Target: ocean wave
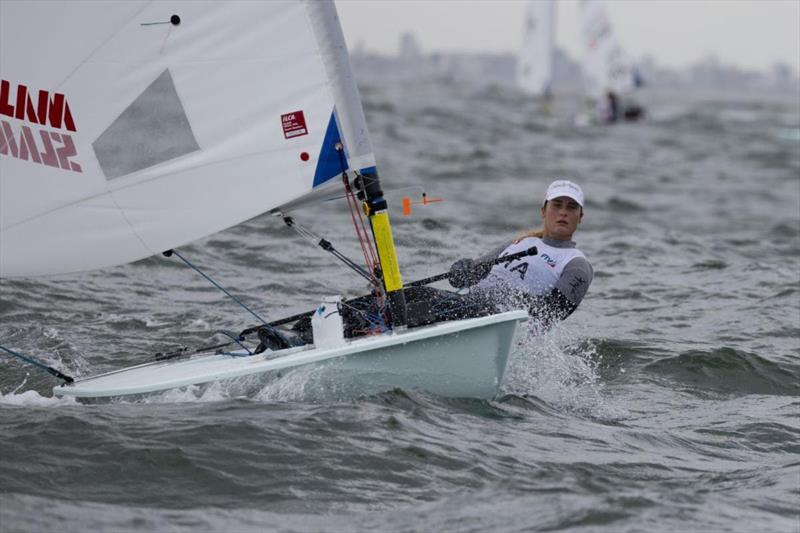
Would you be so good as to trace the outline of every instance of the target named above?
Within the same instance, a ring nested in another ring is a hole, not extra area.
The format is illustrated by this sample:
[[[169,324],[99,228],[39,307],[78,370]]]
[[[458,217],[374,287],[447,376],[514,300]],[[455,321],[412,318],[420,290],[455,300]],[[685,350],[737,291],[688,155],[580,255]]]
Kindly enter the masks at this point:
[[[645,371],[660,379],[666,378],[681,385],[689,386],[691,391],[701,394],[711,392],[742,395],[753,394],[776,395],[800,395],[800,369],[796,365],[778,364],[758,355],[726,347],[707,351],[693,350],[655,361],[644,366]]]

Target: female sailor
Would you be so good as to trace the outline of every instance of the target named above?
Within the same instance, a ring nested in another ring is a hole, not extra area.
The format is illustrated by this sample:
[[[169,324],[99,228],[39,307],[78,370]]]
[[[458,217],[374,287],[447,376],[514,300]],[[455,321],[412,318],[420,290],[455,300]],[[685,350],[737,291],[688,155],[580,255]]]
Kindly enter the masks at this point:
[[[593,278],[593,268],[572,239],[583,217],[584,196],[581,188],[569,180],[555,180],[547,189],[541,211],[543,226],[541,230],[531,232],[512,242],[508,243],[476,260],[462,259],[452,265],[449,278],[451,285],[457,288],[471,287],[468,299],[476,302],[475,314],[485,314],[487,310],[499,311],[516,308],[526,308],[532,316],[542,320],[545,324],[564,319],[576,309],[585,296]],[[528,249],[534,245],[539,253],[490,266],[486,264],[496,259]]]
[[[448,277],[450,284],[459,289],[470,289],[464,294],[422,286],[404,288],[405,298],[410,311],[409,327],[444,321],[478,317],[515,309],[526,309],[544,328],[569,316],[583,299],[593,278],[593,270],[585,256],[571,239],[583,217],[584,196],[580,186],[566,180],[556,180],[548,186],[541,209],[543,228],[506,243],[492,252],[477,259],[461,259],[453,264]],[[377,308],[375,295],[367,295],[342,304],[341,309],[345,338],[352,338],[374,333],[386,310]],[[275,341],[273,329],[266,328],[258,332],[265,346],[270,347],[277,341],[280,348],[313,342],[311,320],[307,317],[297,321],[292,329],[294,335]],[[493,264],[497,259],[528,250],[535,246],[538,253]]]

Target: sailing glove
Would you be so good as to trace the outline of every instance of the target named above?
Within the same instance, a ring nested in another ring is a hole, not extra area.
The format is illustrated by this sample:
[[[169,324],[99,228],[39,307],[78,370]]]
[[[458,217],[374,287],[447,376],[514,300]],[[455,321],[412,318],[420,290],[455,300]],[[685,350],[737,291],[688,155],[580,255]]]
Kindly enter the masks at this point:
[[[451,266],[448,278],[449,283],[454,287],[459,289],[468,287],[476,284],[487,275],[491,269],[491,266],[483,263],[476,263],[473,259],[465,258],[457,261]]]

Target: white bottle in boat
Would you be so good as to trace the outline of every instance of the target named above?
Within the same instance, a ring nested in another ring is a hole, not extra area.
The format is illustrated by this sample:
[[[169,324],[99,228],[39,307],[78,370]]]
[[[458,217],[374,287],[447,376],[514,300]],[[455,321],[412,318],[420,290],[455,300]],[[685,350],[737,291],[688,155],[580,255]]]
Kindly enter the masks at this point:
[[[316,348],[334,348],[345,344],[343,321],[340,311],[341,307],[341,295],[323,297],[321,302],[314,313],[311,320],[313,335],[313,341]]]

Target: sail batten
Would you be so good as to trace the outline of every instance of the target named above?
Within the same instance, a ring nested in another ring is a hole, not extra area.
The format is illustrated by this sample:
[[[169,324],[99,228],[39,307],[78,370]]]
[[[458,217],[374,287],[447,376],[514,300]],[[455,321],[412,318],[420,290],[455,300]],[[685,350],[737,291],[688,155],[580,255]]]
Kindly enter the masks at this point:
[[[134,261],[215,233],[270,210],[314,200],[342,170],[338,158],[333,166],[328,143],[342,142],[347,162],[357,169],[376,165],[335,8],[331,2],[299,0],[209,2],[120,0],[111,2],[1,2],[0,10],[0,77],[3,89],[0,101],[0,277],[58,274],[105,267]],[[19,59],[18,55],[42,48],[36,44],[55,35],[43,36],[36,30],[42,18],[69,21],[58,36],[67,43],[47,54]],[[38,110],[61,97],[74,125],[43,120]],[[180,15],[180,24],[169,23],[172,14]],[[336,135],[328,134],[333,122]]]

